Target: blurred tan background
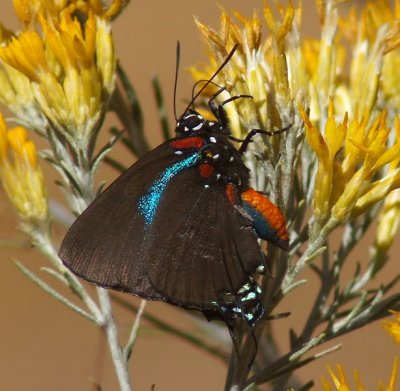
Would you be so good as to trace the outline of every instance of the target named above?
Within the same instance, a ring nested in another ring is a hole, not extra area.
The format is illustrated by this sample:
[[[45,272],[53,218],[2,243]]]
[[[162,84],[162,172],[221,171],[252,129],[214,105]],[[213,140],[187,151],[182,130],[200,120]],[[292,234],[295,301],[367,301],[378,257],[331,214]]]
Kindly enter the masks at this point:
[[[0,191],[0,386],[0,390],[17,391],[49,391],[92,390],[91,379],[99,380],[104,390],[118,390],[108,354],[107,346],[102,334],[96,327],[55,301],[22,275],[11,262],[16,257],[32,270],[37,270],[46,263],[36,252],[28,248],[24,236],[16,231],[17,220],[4,194]],[[193,20],[194,15],[215,29],[219,29],[219,8],[215,0],[198,0],[150,1],[138,0],[133,2],[113,26],[118,55],[137,91],[144,110],[145,126],[155,147],[161,138],[150,79],[156,73],[161,79],[172,124],[172,87],[174,75],[176,41],[180,39],[182,48],[181,69],[204,59],[204,48]],[[222,363],[176,338],[143,324],[130,366],[135,390],[150,390],[154,383],[156,391],[207,390],[223,390],[226,369]],[[322,389],[319,379],[325,372],[324,365],[342,362],[351,378],[353,368],[359,368],[365,386],[375,390],[378,381],[388,379],[394,355],[400,351],[382,329],[381,321],[339,340],[343,343],[342,349],[299,371],[299,377],[305,382],[315,378],[318,389]],[[299,289],[282,304],[280,311],[291,311],[293,316],[276,322],[277,336],[284,350],[288,345],[288,327],[300,328],[304,319],[303,315],[311,303],[316,288],[309,284]],[[150,303],[147,308],[153,313],[198,333],[184,312],[165,304]],[[262,6],[262,0],[218,0],[219,5],[250,15]],[[319,26],[312,1],[305,1],[304,22],[304,34],[317,34]],[[12,10],[11,0],[2,0],[0,7],[0,19],[7,27],[15,29],[18,25]],[[123,339],[127,337],[133,316],[126,311],[118,309],[116,313]],[[190,97],[192,82],[183,70],[180,75],[178,100]],[[387,270],[381,278],[389,279],[398,270],[397,259],[392,257],[392,270]],[[354,263],[365,258],[368,249],[364,244],[364,250],[353,254]],[[112,169],[106,169],[102,172],[109,181],[117,175]],[[122,156],[126,166],[133,162],[131,155],[127,154]],[[60,194],[53,185],[50,190],[61,200]],[[48,167],[44,167],[50,178],[56,178]],[[62,239],[62,232],[56,229],[56,237]],[[324,348],[334,345],[336,341],[326,344]],[[183,106],[178,104],[178,114]],[[101,140],[106,139],[106,129]]]

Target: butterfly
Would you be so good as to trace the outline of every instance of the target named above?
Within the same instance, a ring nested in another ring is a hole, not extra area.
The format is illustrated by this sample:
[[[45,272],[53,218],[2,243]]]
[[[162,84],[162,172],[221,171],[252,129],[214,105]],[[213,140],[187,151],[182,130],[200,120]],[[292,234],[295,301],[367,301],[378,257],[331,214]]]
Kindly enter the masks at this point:
[[[243,154],[256,133],[277,134],[258,129],[252,130],[243,141],[232,137],[224,105],[236,99],[249,96],[235,96],[217,106],[215,99],[225,88],[221,88],[209,99],[209,108],[215,117],[215,121],[208,120],[193,108],[193,102],[234,54],[235,47],[217,71],[197,94],[176,122],[176,136],[147,153],[129,168],[92,202],[70,227],[62,243],[59,254],[65,266],[80,277],[99,286],[133,294],[148,300],[160,300],[188,309],[200,310],[209,319],[222,319],[231,328],[235,319],[243,319],[251,328],[264,314],[261,298],[262,291],[252,275],[265,269],[266,259],[258,244],[259,239],[265,240],[287,251],[289,240],[283,212],[263,194],[249,187],[250,173],[243,161]],[[235,148],[232,141],[240,142],[239,150]],[[287,127],[278,132],[287,131]]]

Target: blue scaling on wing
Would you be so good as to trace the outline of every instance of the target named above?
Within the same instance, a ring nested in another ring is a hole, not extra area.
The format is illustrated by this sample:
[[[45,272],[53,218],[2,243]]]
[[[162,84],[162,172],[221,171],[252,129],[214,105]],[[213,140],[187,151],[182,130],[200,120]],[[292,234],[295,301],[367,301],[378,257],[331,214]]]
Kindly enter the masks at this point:
[[[201,154],[195,153],[180,161],[166,168],[162,174],[154,182],[150,187],[147,193],[138,200],[138,209],[143,216],[145,220],[146,225],[150,225],[153,222],[161,197],[169,182],[176,174],[188,168],[195,166],[201,159]]]

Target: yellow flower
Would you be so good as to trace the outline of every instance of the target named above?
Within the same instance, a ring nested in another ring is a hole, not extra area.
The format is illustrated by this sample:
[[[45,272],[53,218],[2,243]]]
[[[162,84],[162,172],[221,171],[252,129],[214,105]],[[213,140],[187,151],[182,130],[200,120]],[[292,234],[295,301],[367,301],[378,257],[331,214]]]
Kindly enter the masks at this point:
[[[333,106],[333,101],[331,100],[327,119],[323,135],[311,121],[306,113],[302,110],[302,116],[305,122],[307,139],[311,147],[318,157],[318,169],[315,182],[314,205],[315,215],[320,222],[326,222],[330,217],[339,222],[344,222],[350,217],[355,217],[386,197],[393,190],[400,187],[400,168],[398,167],[400,151],[400,122],[396,122],[396,139],[392,146],[388,146],[388,139],[390,131],[386,124],[386,112],[382,113],[370,124],[366,115],[360,117],[356,111],[353,119],[349,121],[346,113],[343,121],[336,122]],[[389,170],[382,174],[382,168],[390,164]]]
[[[34,94],[29,80],[24,74],[0,60],[0,102],[16,115],[23,123],[28,123],[34,128],[38,130],[44,128],[46,121],[40,111],[34,98]],[[0,25],[0,43],[5,44],[11,40],[14,36],[14,34]]]
[[[385,329],[387,330],[389,334],[393,337],[396,342],[400,344],[400,312],[390,311],[392,312],[394,316],[394,320],[388,321],[390,320],[385,321],[384,324]]]
[[[69,5],[77,5],[81,8],[91,9],[95,14],[104,18],[112,18],[120,11],[123,1],[121,0],[114,0],[107,8],[101,0],[13,0],[15,11],[21,22],[28,26],[33,25],[37,20],[40,13],[44,11],[49,14],[56,17],[59,13]]]
[[[400,155],[400,132],[398,120],[395,127],[396,137],[389,137],[398,105],[394,101],[400,96],[397,66],[397,58],[400,54],[400,25],[398,21],[400,1],[392,8],[387,0],[369,1],[360,17],[354,8],[346,18],[340,17],[337,7],[341,0],[325,0],[317,2],[321,23],[321,39],[300,41],[298,33],[302,11],[301,3],[296,7],[290,2],[288,7],[276,2],[280,20],[273,16],[269,1],[264,2],[264,18],[270,34],[265,40],[262,36],[262,21],[256,13],[249,19],[235,12],[236,21],[223,10],[220,31],[216,32],[198,21],[197,25],[208,46],[210,64],[199,70],[193,67],[190,72],[197,80],[208,79],[237,42],[240,46],[230,61],[214,80],[217,84],[226,87],[227,91],[218,97],[219,103],[236,95],[251,95],[254,99],[239,99],[225,106],[230,122],[231,129],[235,136],[242,137],[250,128],[275,129],[292,122],[292,132],[298,132],[297,145],[301,145],[303,120],[305,124],[307,139],[318,160],[314,194],[315,234],[319,232],[323,224],[330,222],[334,226],[362,214],[383,199],[392,191],[400,187],[400,167],[396,157]],[[264,158],[274,161],[279,145],[272,140],[272,148],[266,143]],[[205,90],[208,97],[216,92],[214,86]],[[259,163],[250,162],[249,166],[253,168]],[[350,75],[346,67],[346,63],[350,63]],[[383,110],[385,102],[389,103],[387,110]],[[295,114],[300,106],[301,116]]]
[[[362,384],[358,373],[355,369],[354,374],[354,380],[357,388],[352,388],[349,384],[349,382],[346,378],[344,371],[341,365],[337,364],[337,369],[338,375],[336,375],[332,369],[327,365],[327,369],[334,385],[333,387],[327,379],[323,377],[321,378],[323,386],[323,391],[332,391],[336,390],[341,391],[349,391],[353,390],[362,391],[366,391],[366,388]],[[398,369],[398,358],[396,357],[394,361],[392,372],[389,381],[388,385],[384,388],[382,384],[379,384],[378,391],[395,391]]]
[[[385,198],[384,204],[379,216],[378,220],[378,224],[376,232],[376,237],[374,246],[380,253],[385,254],[392,244],[400,228],[400,189],[396,189]]]
[[[241,95],[251,95],[252,99],[238,99],[231,103],[224,106],[228,115],[231,130],[235,136],[240,137],[247,133],[248,129],[257,128],[272,130],[281,128],[292,121],[293,107],[293,99],[298,99],[302,103],[306,93],[308,81],[305,77],[305,71],[301,69],[302,55],[299,44],[295,38],[293,31],[297,31],[297,20],[295,15],[301,13],[301,7],[295,9],[291,4],[282,10],[282,23],[276,22],[272,16],[272,12],[267,2],[265,2],[264,15],[267,25],[271,32],[271,38],[262,40],[262,22],[255,12],[251,18],[247,18],[235,12],[236,23],[224,9],[221,16],[221,28],[219,33],[207,26],[196,20],[197,25],[208,46],[210,64],[201,70],[195,68],[191,69],[192,76],[198,80],[208,79],[226,57],[235,44],[239,44],[237,51],[227,65],[216,77],[215,81],[218,85],[226,87],[227,91],[217,96],[220,103],[234,96]],[[215,87],[205,90],[208,97],[215,92]]]
[[[380,0],[368,1],[360,17],[355,8],[345,17],[339,17],[336,5],[339,1],[327,0],[319,2],[320,17],[322,22],[321,40],[305,40],[302,47],[306,63],[306,67],[310,80],[310,117],[312,121],[320,121],[324,123],[327,114],[329,98],[333,99],[336,113],[342,117],[347,112],[351,118],[356,110],[368,116],[372,115],[377,106],[378,92],[383,90],[383,99],[394,108],[399,109],[398,101],[399,91],[398,67],[400,52],[398,48],[399,44],[400,25],[398,21],[399,7],[400,2],[397,0],[393,11],[388,0]],[[350,75],[345,65],[347,56],[350,61]]]
[[[330,383],[324,378],[322,378],[323,387],[324,391],[338,390],[341,391],[350,391],[350,387],[348,384],[342,367],[338,364],[337,366],[338,376],[336,375],[332,369],[328,366],[327,365],[327,369],[335,386],[335,388],[331,388]]]
[[[5,191],[23,222],[38,225],[42,223],[48,222],[49,218],[46,191],[42,172],[38,164],[36,147],[33,142],[28,139],[27,132],[25,128],[19,126],[8,130],[3,117],[0,112],[0,176],[1,182]]]
[[[306,68],[309,72],[310,83],[309,90],[311,100],[310,105],[310,115],[313,120],[321,120],[322,123],[326,117],[330,98],[335,96],[336,78],[338,73],[343,66],[343,54],[335,39],[338,19],[338,13],[335,1],[318,1],[320,17],[322,23],[321,32],[321,37],[319,41],[314,41],[306,40],[303,45],[303,51],[307,64]]]
[[[346,113],[352,118],[357,110],[367,118],[376,115],[378,92],[382,86],[384,99],[394,108],[400,108],[396,101],[400,95],[397,69],[400,62],[400,25],[398,18],[400,11],[400,0],[397,0],[393,11],[388,0],[369,1],[360,18],[354,8],[346,18],[339,16],[337,8],[338,0],[317,1],[322,26],[320,40],[305,40],[299,43],[298,32],[302,11],[301,3],[296,9],[291,3],[285,7],[278,2],[277,7],[282,20],[279,24],[274,17],[268,0],[264,2],[264,16],[271,35],[263,41],[261,31],[261,22],[257,14],[248,19],[235,12],[237,23],[223,10],[221,18],[221,30],[217,32],[197,21],[198,26],[209,48],[210,64],[201,70],[192,67],[191,74],[198,80],[209,78],[236,42],[240,47],[229,63],[216,79],[216,83],[227,88],[229,95],[221,94],[220,102],[231,96],[246,94],[252,95],[253,99],[240,99],[226,106],[233,133],[237,136],[243,135],[244,129],[257,127],[265,129],[278,128],[289,121],[295,130],[297,124],[293,120],[293,112],[300,105],[308,111],[310,119],[323,125],[327,119],[329,100],[333,98],[335,113],[343,118]],[[346,56],[350,57],[350,76],[345,66]],[[344,43],[345,38],[350,41],[350,45]],[[388,119],[393,120],[391,110]],[[212,93],[208,88],[208,96]]]
[[[389,2],[385,0],[369,1],[367,6],[363,12],[363,16],[360,20],[359,25],[359,32],[355,48],[356,54],[351,66],[351,74],[353,101],[359,103],[359,108],[370,112],[376,103],[377,96],[380,80],[384,80],[385,76],[382,69],[384,61],[387,63],[392,62],[385,55],[396,48],[400,42],[394,37],[399,34],[399,28],[398,24],[389,25],[389,18],[396,18],[390,8]],[[388,85],[385,81],[383,86]]]
[[[306,113],[301,109],[301,113],[306,126],[306,136],[309,144],[316,154],[319,163],[315,181],[314,202],[314,211],[316,218],[322,223],[329,219],[335,196],[337,198],[338,188],[338,184],[335,179],[340,179],[341,175],[337,163],[337,155],[344,141],[347,129],[347,115],[341,124],[336,125],[333,109],[333,104],[331,100],[328,118],[325,128],[325,139],[322,135],[312,123]]]
[[[338,375],[336,375],[332,369],[327,365],[327,369],[334,384],[334,389],[325,377],[321,377],[324,391],[332,391],[336,390],[343,391],[348,391],[352,390],[346,377],[342,366],[338,364],[337,367]],[[392,321],[385,321],[384,324],[385,329],[392,335],[397,343],[400,343],[400,312],[391,311],[396,318]],[[384,387],[381,382],[378,387],[378,391],[395,391],[398,371],[398,357],[395,357],[389,381],[386,387]],[[358,373],[355,369],[354,374],[354,378],[356,385],[356,391],[366,391],[366,388],[362,384]]]
[[[391,375],[388,386],[385,389],[385,391],[395,391],[396,384],[398,371],[398,357],[395,357]],[[382,385],[380,385],[380,390],[384,391],[384,389]]]
[[[374,78],[377,78],[376,84],[381,83],[381,89],[385,103],[394,110],[400,110],[400,105],[399,88],[400,78],[397,71],[400,64],[400,51],[399,47],[400,39],[400,25],[399,21],[400,15],[400,1],[396,0],[393,9],[389,0],[377,0],[373,1],[369,1],[363,13],[362,22],[364,24],[357,45],[364,45],[367,41],[370,48],[370,61],[374,61],[373,57],[376,57],[375,62],[379,67],[379,71]],[[371,80],[373,68],[371,74],[365,74],[364,80]],[[355,73],[362,70],[361,66],[354,69]],[[359,97],[365,88],[361,87]]]
[[[104,116],[106,104],[114,88],[116,59],[111,35],[110,16],[110,9],[115,12],[120,1],[114,1],[107,11],[100,7],[101,1],[81,2],[83,1],[60,2],[45,0],[30,2],[19,0],[16,4],[16,11],[27,25],[33,21],[38,23],[40,32],[30,28],[11,38],[5,47],[0,48],[0,58],[9,66],[29,79],[35,103],[45,115],[50,124],[74,140],[81,148],[85,148],[90,142],[91,135],[95,134]],[[78,20],[77,14],[82,15]]]
[[[42,6],[42,2],[39,0],[13,0],[14,8],[17,16],[21,22],[28,26],[33,23],[34,23],[36,18],[37,14]],[[65,6],[66,1],[61,1]],[[53,3],[55,2],[50,2]]]

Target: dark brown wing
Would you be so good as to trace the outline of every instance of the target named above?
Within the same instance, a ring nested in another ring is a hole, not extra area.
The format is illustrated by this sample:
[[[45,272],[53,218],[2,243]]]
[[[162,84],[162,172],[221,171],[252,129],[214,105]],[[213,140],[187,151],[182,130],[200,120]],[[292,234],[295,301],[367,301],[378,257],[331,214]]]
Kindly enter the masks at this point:
[[[259,248],[256,235],[249,220],[236,210],[226,197],[224,187],[214,182],[206,186],[197,166],[201,155],[195,151],[177,155],[167,142],[146,155],[124,173],[89,206],[70,228],[62,244],[59,254],[65,265],[76,274],[95,284],[134,294],[149,299],[165,300],[184,307],[202,310],[215,309],[214,303],[226,292],[235,293],[248,281],[250,276],[263,261],[263,256]]]
[[[166,142],[143,157],[120,176],[80,215],[70,228],[65,237],[60,248],[59,255],[65,265],[77,275],[97,285],[131,293],[151,299],[159,299],[159,295],[149,283],[145,269],[144,257],[141,250],[145,235],[145,222],[137,207],[137,201],[142,196],[164,168],[179,161],[182,157],[175,155]]]
[[[247,282],[257,267],[263,264],[263,256],[258,245],[257,238],[250,221],[237,211],[227,199],[223,186],[215,183],[205,187],[196,169],[191,169],[181,173],[171,181],[158,208],[154,224],[150,227],[146,241],[145,258],[149,278],[154,287],[167,301],[189,308],[195,308],[200,310],[216,308],[213,304],[226,292],[235,293]]]

